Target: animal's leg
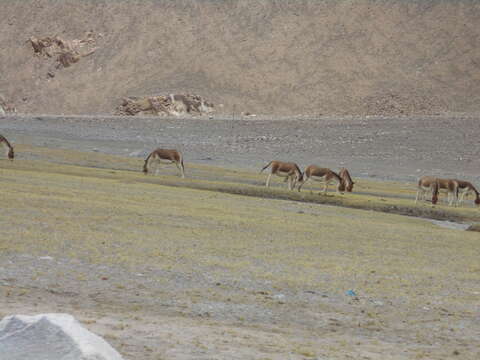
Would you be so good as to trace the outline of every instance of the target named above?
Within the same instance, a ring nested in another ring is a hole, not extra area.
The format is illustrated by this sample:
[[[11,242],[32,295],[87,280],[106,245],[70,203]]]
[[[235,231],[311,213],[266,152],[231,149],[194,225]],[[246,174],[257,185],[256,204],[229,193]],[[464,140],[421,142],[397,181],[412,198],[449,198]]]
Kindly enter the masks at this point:
[[[299,182],[298,190],[299,192],[301,191],[301,187],[310,179],[309,177],[305,177],[305,179],[301,182]]]
[[[457,191],[456,189],[452,195],[455,208],[456,207],[459,205],[459,197]]]
[[[272,174],[270,173],[267,178],[266,183],[265,187],[266,185],[267,189],[270,185],[270,181]]]
[[[415,200],[415,204],[417,204],[419,197],[420,193],[420,189],[417,189],[416,197]]]
[[[453,206],[452,205],[456,207],[457,205],[457,201],[458,199],[456,197],[454,193],[450,193],[449,191],[448,196],[449,200],[448,202],[449,206]]]
[[[155,167],[155,171],[154,175],[158,175],[160,171],[160,166],[161,164],[159,160],[153,160],[155,161],[151,161],[151,166],[154,166]]]
[[[185,178],[184,171],[184,169],[183,164],[179,163],[180,162],[175,162],[175,164],[178,170],[180,171],[182,179],[183,178]]]
[[[328,184],[329,183],[325,182],[323,191],[322,191],[324,195],[327,193]]]

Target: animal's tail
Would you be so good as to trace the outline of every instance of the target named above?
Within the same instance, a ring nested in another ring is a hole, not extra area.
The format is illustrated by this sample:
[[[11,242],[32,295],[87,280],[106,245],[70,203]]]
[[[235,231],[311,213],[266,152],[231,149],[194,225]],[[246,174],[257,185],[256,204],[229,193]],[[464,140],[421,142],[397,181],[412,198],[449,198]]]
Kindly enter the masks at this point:
[[[260,173],[261,173],[271,165],[273,161],[270,161],[266,166],[261,169]]]
[[[146,174],[148,173],[148,164],[149,160],[153,153],[153,152],[149,154],[145,160],[143,168],[143,173]]]
[[[435,179],[435,182],[433,183],[432,196],[432,204],[436,204],[438,201],[439,187],[439,183],[438,179]]]

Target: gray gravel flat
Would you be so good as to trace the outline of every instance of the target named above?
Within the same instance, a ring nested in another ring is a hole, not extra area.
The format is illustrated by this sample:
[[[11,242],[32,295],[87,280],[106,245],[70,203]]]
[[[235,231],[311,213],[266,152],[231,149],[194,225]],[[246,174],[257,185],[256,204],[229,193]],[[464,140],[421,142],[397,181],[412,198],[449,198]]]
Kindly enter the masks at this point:
[[[272,159],[297,162],[302,168],[312,163],[337,169],[343,166],[348,167],[355,176],[395,180],[415,181],[421,174],[430,174],[438,176],[464,178],[478,183],[480,179],[480,116],[459,116],[385,117],[328,117],[317,119],[234,119],[186,118],[180,119],[90,116],[12,116],[0,118],[0,132],[15,142],[86,151],[98,151],[113,154],[142,157],[155,147],[172,147],[182,150],[187,162],[201,163],[236,168],[257,170]]]

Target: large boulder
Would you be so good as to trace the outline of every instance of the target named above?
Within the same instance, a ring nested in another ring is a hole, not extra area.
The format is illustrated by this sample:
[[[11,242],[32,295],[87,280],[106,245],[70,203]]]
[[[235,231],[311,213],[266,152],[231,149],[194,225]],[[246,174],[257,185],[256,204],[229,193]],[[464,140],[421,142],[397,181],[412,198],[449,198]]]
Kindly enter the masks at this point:
[[[33,316],[17,315],[4,317],[0,324],[0,360],[6,360],[121,360],[122,356],[104,340],[86,329],[72,316],[67,314],[42,314]]]

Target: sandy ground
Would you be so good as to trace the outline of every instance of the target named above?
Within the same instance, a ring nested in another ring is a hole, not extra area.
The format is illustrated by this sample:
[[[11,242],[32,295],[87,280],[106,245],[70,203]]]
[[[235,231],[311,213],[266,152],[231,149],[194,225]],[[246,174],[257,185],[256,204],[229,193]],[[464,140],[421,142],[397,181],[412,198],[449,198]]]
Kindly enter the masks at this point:
[[[3,200],[12,210],[1,217],[0,266],[0,314],[69,311],[88,328],[103,336],[128,359],[451,359],[478,359],[479,320],[477,310],[479,295],[478,234],[440,228],[426,221],[393,215],[289,202],[257,199],[181,191],[185,198],[177,198],[174,191],[126,182],[90,182],[77,177],[53,178],[34,173],[17,182],[2,165]],[[141,157],[157,145],[182,149],[188,162],[255,170],[273,158],[298,161],[303,167],[311,162],[335,168],[347,165],[355,176],[413,181],[419,172],[447,176],[453,175],[479,181],[477,140],[480,126],[477,118],[359,118],[310,120],[243,121],[194,119],[172,120],[117,118],[8,117],[0,119],[0,131],[15,143]],[[167,217],[172,211],[157,206],[179,202],[175,210],[189,225],[187,230]],[[135,245],[140,236],[135,230],[139,224],[148,228],[149,240]],[[44,155],[19,156],[20,160],[45,160]],[[83,195],[98,199],[98,204],[82,204]],[[274,230],[268,220],[285,227],[285,231]],[[181,210],[193,201],[192,215]],[[70,230],[71,223],[78,227],[81,236]],[[129,263],[121,260],[130,253],[135,254]],[[356,290],[357,296],[346,295],[348,289]],[[139,195],[146,204],[137,208]],[[80,239],[91,247],[82,250]],[[194,242],[198,248],[185,251]],[[94,256],[110,260],[96,262]],[[106,194],[114,198],[104,202]],[[81,202],[82,213],[75,207]]]

